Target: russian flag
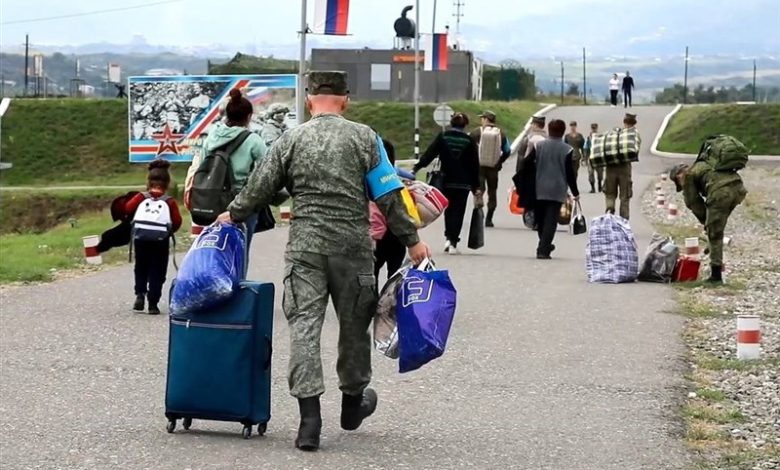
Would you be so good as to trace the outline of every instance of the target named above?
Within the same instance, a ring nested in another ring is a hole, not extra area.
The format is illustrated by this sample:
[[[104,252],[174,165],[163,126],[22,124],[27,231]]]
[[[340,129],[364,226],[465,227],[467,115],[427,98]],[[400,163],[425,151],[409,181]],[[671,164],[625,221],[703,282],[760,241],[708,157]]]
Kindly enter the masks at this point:
[[[446,71],[448,68],[448,47],[447,34],[434,34],[427,36],[426,41],[424,71]]]
[[[346,35],[347,33],[349,10],[349,0],[316,0],[313,32],[320,34],[331,35]]]

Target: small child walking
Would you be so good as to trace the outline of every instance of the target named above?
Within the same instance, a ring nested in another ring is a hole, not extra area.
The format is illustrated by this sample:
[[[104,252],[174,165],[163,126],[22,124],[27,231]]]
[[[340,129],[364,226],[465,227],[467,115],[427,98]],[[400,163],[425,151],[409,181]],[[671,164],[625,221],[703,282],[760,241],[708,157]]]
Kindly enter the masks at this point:
[[[167,161],[159,159],[149,163],[147,181],[147,191],[138,194],[128,201],[125,208],[128,214],[132,214],[132,239],[135,255],[135,291],[136,299],[132,309],[137,312],[144,312],[145,300],[148,300],[148,314],[153,315],[161,314],[158,305],[162,295],[162,288],[165,283],[170,252],[170,239],[181,226],[182,220],[176,200],[166,194],[171,180],[169,169],[171,164]]]

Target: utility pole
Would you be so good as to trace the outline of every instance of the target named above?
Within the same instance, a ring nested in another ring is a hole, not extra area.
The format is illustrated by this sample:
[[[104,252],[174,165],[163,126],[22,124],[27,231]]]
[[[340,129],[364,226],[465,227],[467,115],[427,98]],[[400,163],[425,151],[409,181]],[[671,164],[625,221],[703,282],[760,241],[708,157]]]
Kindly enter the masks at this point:
[[[587,48],[583,47],[583,102],[586,106],[587,104],[587,89],[586,68],[586,49]]]
[[[24,96],[27,96],[28,92],[29,76],[29,36],[30,35],[26,34],[25,47],[25,77]]]
[[[689,52],[689,48],[690,47],[686,46],[685,55],[685,61],[684,84],[684,89],[683,104],[687,104],[688,86],[688,72]]]
[[[564,63],[565,62],[561,61],[561,104],[564,104],[564,89],[565,85],[564,80]]]
[[[752,88],[753,102],[756,103],[757,94],[756,85],[756,78],[757,70],[756,61],[754,58],[753,65],[753,84]]]
[[[463,7],[465,6],[465,2],[458,0],[453,1],[453,5],[455,12],[452,16],[456,18],[456,37],[455,44],[457,49],[460,50],[460,23],[461,19],[464,15],[462,11]]]
[[[306,41],[308,32],[307,15],[307,0],[301,0],[301,21],[300,34],[301,38],[300,47],[299,68],[296,110],[296,119],[298,124],[303,124],[305,116],[305,92],[306,56]]]
[[[419,105],[420,83],[420,65],[419,61],[420,57],[420,40],[419,21],[420,17],[419,10],[420,0],[415,0],[415,38],[414,45],[415,49],[414,60],[415,64],[414,67],[414,92],[415,114],[414,147],[415,159],[419,161],[420,153],[420,112]]]

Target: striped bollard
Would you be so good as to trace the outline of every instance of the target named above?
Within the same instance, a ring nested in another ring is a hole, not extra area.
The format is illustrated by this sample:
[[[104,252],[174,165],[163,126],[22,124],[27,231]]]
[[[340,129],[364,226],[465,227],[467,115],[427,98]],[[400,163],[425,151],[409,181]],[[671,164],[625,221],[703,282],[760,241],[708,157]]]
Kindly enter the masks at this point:
[[[655,190],[656,194],[660,194],[663,193],[663,186],[661,182],[655,184]]]
[[[664,182],[668,181],[668,175],[667,173],[663,173],[662,175],[661,173],[661,181]]]
[[[204,228],[203,226],[197,224],[193,223],[191,223],[191,228],[190,237],[193,238],[197,238],[202,232]]]
[[[700,254],[699,239],[700,238],[696,237],[685,238],[685,255],[690,258],[697,260],[701,259],[700,258]]]
[[[83,237],[83,243],[85,254],[85,259],[87,264],[96,265],[102,264],[102,257],[99,252],[97,247],[100,241],[100,237],[96,235]]]
[[[289,206],[281,206],[280,209],[280,215],[281,221],[285,223],[289,223],[291,219],[291,210]]]
[[[657,207],[662,209],[665,207],[666,203],[665,196],[661,194],[656,196],[656,205]]]
[[[678,216],[678,206],[675,204],[670,203],[668,206],[668,212],[667,219],[670,221],[676,220]]]
[[[760,341],[761,337],[760,326],[760,321],[758,315],[738,315],[737,320],[737,358],[740,360],[754,360],[759,358],[760,354]]]

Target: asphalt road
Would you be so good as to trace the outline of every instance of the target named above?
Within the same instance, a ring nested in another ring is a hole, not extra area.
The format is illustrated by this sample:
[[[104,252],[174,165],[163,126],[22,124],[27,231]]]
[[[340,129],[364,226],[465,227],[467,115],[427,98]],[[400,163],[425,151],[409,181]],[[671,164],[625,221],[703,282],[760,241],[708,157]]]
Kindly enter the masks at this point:
[[[133,314],[131,266],[52,284],[0,291],[0,467],[7,469],[395,469],[448,469],[653,470],[685,468],[687,461],[674,408],[682,395],[684,350],[679,336],[683,319],[667,312],[674,308],[669,287],[647,284],[608,286],[587,284],[583,257],[586,239],[559,231],[553,261],[535,260],[536,236],[506,211],[506,187],[502,192],[496,228],[488,231],[486,248],[456,256],[444,256],[441,224],[425,230],[424,237],[433,244],[439,266],[448,269],[459,292],[457,316],[445,356],[416,373],[398,375],[395,362],[376,356],[374,385],[381,396],[378,412],[356,433],[341,432],[338,425],[340,398],[335,377],[336,315],[328,315],[322,345],[329,390],[323,398],[324,432],[321,452],[307,455],[292,449],[298,421],[296,403],[286,392],[287,328],[277,304],[274,346],[273,415],[266,437],[241,440],[239,425],[196,421],[191,431],[166,434],[163,404],[167,345],[167,318]],[[255,238],[250,278],[281,283],[285,228]],[[550,116],[579,120],[583,129],[594,120],[604,127],[620,124],[622,109],[591,107],[555,109]],[[668,108],[636,108],[646,149]],[[639,193],[666,163],[644,155],[636,167],[635,192]],[[603,213],[603,196],[583,194],[586,216]],[[642,248],[652,232],[635,207],[633,223]],[[580,173],[581,188],[586,189],[586,170]],[[508,186],[510,173],[502,174],[502,186]]]

